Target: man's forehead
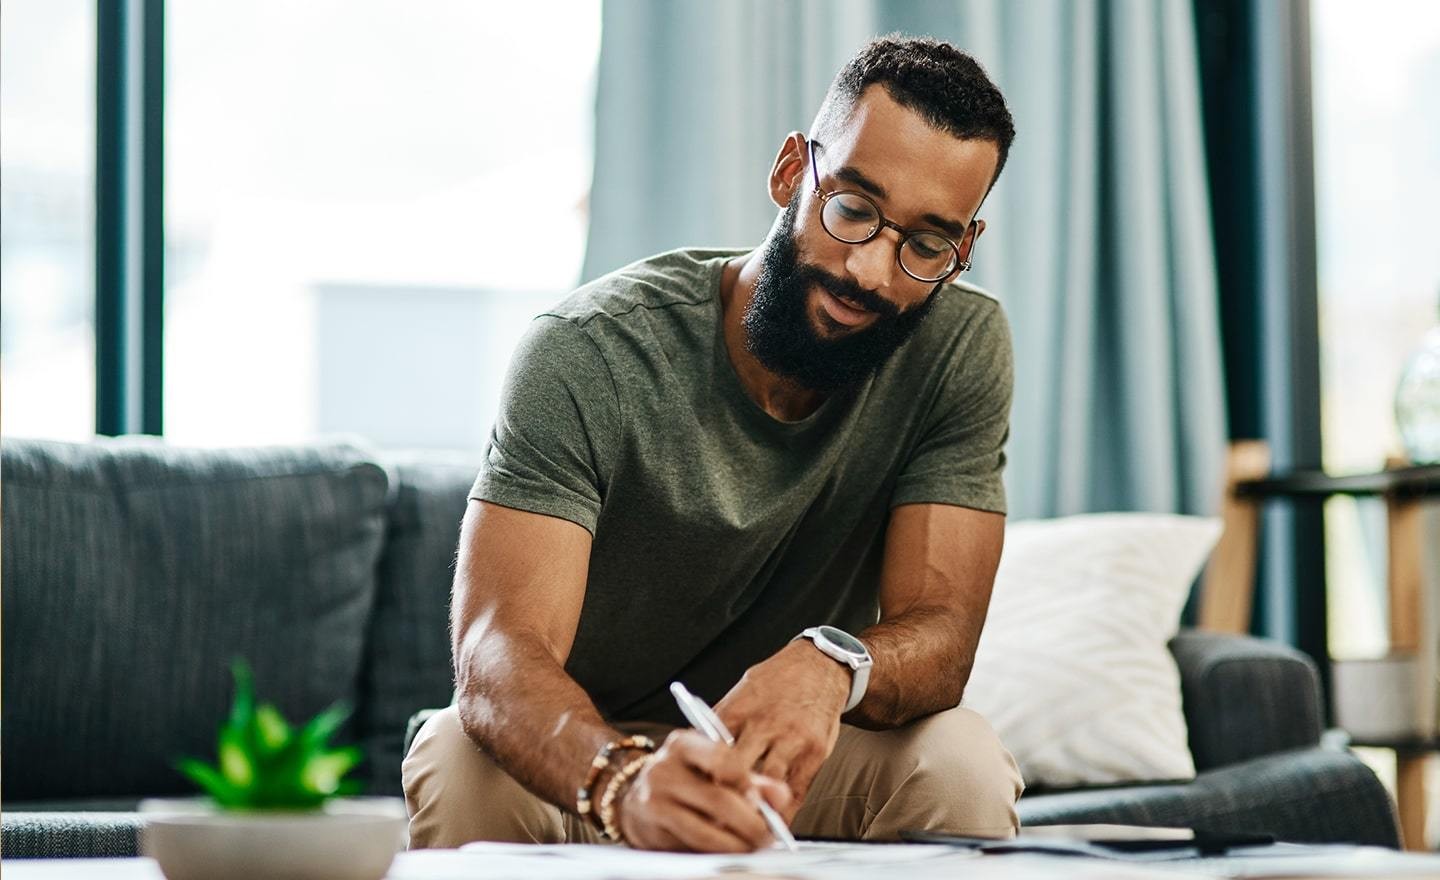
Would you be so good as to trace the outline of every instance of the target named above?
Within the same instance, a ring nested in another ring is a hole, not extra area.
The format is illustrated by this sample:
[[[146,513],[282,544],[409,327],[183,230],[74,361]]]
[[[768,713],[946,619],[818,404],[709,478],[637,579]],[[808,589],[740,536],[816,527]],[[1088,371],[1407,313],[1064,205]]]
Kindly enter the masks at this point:
[[[834,143],[823,143],[819,164],[822,172],[832,175],[846,167],[884,189],[887,206],[939,214],[963,223],[971,219],[988,189],[998,160],[998,148],[990,141],[959,138],[931,126],[919,113],[896,102],[882,87],[872,86],[862,94],[849,118],[827,137]]]

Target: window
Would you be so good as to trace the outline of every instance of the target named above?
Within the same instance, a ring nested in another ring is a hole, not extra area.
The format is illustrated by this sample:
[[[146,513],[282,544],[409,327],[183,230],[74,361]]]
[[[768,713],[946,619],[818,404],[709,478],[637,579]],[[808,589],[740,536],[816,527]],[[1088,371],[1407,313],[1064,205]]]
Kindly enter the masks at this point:
[[[0,290],[0,378],[5,434],[80,440],[93,436],[95,405],[93,178],[95,131],[95,4],[81,0],[9,0],[0,6]]]
[[[531,316],[568,292],[580,275],[592,149],[593,81],[599,46],[599,1],[485,5],[462,0],[416,4],[387,0],[326,0],[319,2],[194,0],[168,7],[165,435],[177,443],[287,442],[350,431],[384,446],[480,449],[489,430],[509,353]]]
[[[1407,355],[1440,319],[1440,266],[1437,261],[1435,207],[1440,201],[1440,117],[1435,108],[1440,89],[1440,4],[1418,0],[1358,4],[1347,0],[1314,0],[1313,11],[1317,223],[1321,339],[1323,444],[1326,469],[1335,472],[1375,470],[1401,448],[1394,418],[1394,392]],[[1384,592],[1386,537],[1383,507],[1339,497],[1326,503],[1326,530],[1331,652],[1339,658],[1379,655],[1386,647]]]

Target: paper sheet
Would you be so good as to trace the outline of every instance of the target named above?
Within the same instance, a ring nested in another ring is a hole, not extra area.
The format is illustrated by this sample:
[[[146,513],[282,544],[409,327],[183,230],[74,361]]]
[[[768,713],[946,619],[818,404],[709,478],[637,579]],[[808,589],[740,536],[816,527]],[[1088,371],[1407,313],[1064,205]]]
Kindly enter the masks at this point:
[[[1057,859],[1038,856],[984,856],[963,848],[917,844],[864,844],[802,843],[799,852],[772,849],[746,855],[701,855],[647,852],[602,845],[560,846],[482,843],[468,845],[457,851],[419,851],[402,854],[389,874],[389,880],[558,880],[685,880],[702,877],[791,878],[835,880],[870,880],[903,872],[907,880],[991,880],[1035,880],[1061,877],[1082,880],[1172,880],[1175,876],[1094,859]]]
[[[904,873],[905,880],[1142,880],[1181,880],[1198,877],[1229,878],[1422,877],[1440,878],[1440,856],[1407,854],[1373,847],[1287,845],[1239,850],[1231,856],[1176,862],[1137,864],[1092,858],[1023,853],[982,856],[966,849],[916,844],[837,844],[803,843],[798,853],[774,849],[747,855],[698,855],[646,852],[604,845],[573,845],[561,846],[479,843],[456,850],[425,850],[402,853],[392,867],[387,880],[658,880],[708,877],[755,878],[785,877],[806,880],[872,880]]]

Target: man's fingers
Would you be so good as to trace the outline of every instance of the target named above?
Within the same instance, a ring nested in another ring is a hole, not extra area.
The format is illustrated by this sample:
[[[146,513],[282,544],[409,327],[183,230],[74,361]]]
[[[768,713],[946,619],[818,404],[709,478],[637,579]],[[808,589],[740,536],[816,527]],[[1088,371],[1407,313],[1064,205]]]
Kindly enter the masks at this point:
[[[761,774],[777,780],[789,781],[792,769],[803,754],[812,749],[812,744],[802,737],[791,737],[777,739],[771,742],[769,750],[762,756],[756,769]]]
[[[696,778],[695,784],[677,786],[670,792],[674,798],[713,823],[724,827],[746,841],[751,849],[767,846],[772,842],[772,836],[755,800],[750,796],[743,796],[733,789],[717,785],[709,781]]]
[[[673,799],[668,806],[664,820],[665,827],[677,840],[683,849],[699,852],[738,853],[750,852],[758,848],[730,829],[715,823],[706,815],[693,809],[687,804]]]
[[[740,735],[733,749],[738,755],[743,766],[748,770],[754,768],[773,743],[773,738],[761,724],[752,724]]]
[[[751,763],[745,759],[740,750],[721,743],[713,743],[694,730],[681,730],[673,732],[667,740],[667,744],[687,766],[699,771],[716,782],[738,790],[745,790],[748,786],[748,773]]]
[[[774,808],[784,814],[796,799],[789,785],[776,779],[756,773],[751,773],[751,782],[757,795],[762,798]]]
[[[809,788],[828,755],[817,751],[807,753],[800,756],[791,764],[788,775],[785,780],[795,797],[803,800]]]

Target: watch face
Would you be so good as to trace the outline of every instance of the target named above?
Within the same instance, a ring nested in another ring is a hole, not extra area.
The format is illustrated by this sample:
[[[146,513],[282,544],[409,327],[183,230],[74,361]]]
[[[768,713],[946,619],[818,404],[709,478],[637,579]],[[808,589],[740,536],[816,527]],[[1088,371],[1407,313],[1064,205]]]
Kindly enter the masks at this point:
[[[844,631],[830,626],[819,626],[820,634],[828,641],[845,652],[858,656],[866,656],[868,652],[863,643]]]

